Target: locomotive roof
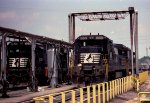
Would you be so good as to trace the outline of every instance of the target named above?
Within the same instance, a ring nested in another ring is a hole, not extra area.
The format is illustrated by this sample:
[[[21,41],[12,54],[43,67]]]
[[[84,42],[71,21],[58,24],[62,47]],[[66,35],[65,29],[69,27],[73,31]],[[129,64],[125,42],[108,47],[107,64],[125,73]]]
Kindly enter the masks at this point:
[[[122,44],[114,44],[115,47],[119,49],[123,49],[121,50],[125,49],[123,50],[129,50],[131,49]]]
[[[107,37],[103,35],[82,35],[80,36],[75,40],[78,40],[82,37],[103,37],[103,39],[107,39],[111,41],[113,41]],[[87,38],[87,40],[88,40],[88,39]]]

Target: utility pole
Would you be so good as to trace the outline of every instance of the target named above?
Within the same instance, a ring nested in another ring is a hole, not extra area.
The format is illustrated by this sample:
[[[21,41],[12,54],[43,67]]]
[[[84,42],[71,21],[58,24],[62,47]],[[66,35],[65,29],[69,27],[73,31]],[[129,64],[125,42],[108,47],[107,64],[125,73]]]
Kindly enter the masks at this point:
[[[146,46],[146,56],[148,56],[148,48]]]
[[[150,47],[149,45],[149,49],[150,51]]]

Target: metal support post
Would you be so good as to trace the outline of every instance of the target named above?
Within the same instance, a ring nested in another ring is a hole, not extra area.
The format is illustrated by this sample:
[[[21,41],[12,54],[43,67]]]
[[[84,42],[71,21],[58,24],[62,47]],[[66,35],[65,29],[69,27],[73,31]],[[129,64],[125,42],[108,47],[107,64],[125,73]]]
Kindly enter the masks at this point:
[[[50,67],[52,74],[51,72],[50,82],[51,80],[50,85],[53,89],[54,88],[58,85],[58,72],[57,59],[58,61],[57,57],[58,59],[57,55],[58,56],[57,52],[58,52],[56,48],[53,48],[49,50],[51,58],[50,59]],[[58,65],[59,65],[59,64],[58,63]]]
[[[69,42],[72,43],[75,41],[75,16],[71,14],[68,16],[69,21],[68,19],[69,25]]]
[[[35,46],[36,48],[35,40],[36,39],[32,38],[32,43],[31,41],[32,45],[31,43],[31,49],[32,63],[32,75],[31,73],[32,77],[32,87],[33,91],[37,91],[37,81],[35,75]]]
[[[72,14],[68,15],[68,20],[69,26],[68,24],[69,28],[69,41],[71,44],[72,39],[72,35],[70,34],[72,33],[71,30],[71,15]]]
[[[136,57],[136,74],[139,74],[139,70],[138,63],[139,65],[138,60],[138,12],[136,12],[135,15],[135,35],[134,33],[135,37],[135,51],[136,55],[135,53]]]
[[[131,44],[131,63],[132,75],[134,75],[133,61],[133,18],[134,8],[133,7],[129,7],[130,19],[130,30]]]
[[[71,80],[70,71],[69,58],[69,48],[67,48],[67,83],[70,84]]]
[[[69,71],[69,48],[66,49],[67,53],[67,70]],[[67,73],[69,74],[69,72]]]
[[[106,72],[105,76],[106,74],[106,81],[108,81],[108,60],[106,58],[105,60]]]
[[[73,22],[72,26],[73,34],[72,33],[73,38],[72,36],[73,41],[72,42],[76,41],[75,40],[75,16],[73,14],[72,19],[72,24]]]
[[[8,97],[7,92],[9,85],[9,84],[6,78],[6,60],[7,62],[6,57],[6,41],[7,33],[4,33],[2,36],[2,42],[1,53],[2,57],[1,70],[1,78],[2,92],[2,97],[4,98],[8,98],[9,96]]]
[[[4,78],[2,78],[6,80],[6,38],[7,34],[5,32],[2,36],[2,43],[1,46],[2,44],[1,49],[1,56],[2,56],[1,60],[2,58],[1,62],[2,60],[1,65],[1,78],[3,73]]]

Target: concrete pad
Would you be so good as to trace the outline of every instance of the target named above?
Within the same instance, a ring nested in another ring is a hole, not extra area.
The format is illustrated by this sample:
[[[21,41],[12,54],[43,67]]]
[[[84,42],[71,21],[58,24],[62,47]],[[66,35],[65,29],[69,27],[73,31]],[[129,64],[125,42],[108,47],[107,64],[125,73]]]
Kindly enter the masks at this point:
[[[10,92],[8,93],[10,97],[11,98],[0,98],[0,103],[18,103],[33,99],[35,97],[39,96],[46,95],[59,92],[69,90],[77,87],[77,85],[66,85],[59,88],[46,88],[48,87],[44,88],[44,90],[37,92],[30,92],[26,90],[28,89],[21,90]]]

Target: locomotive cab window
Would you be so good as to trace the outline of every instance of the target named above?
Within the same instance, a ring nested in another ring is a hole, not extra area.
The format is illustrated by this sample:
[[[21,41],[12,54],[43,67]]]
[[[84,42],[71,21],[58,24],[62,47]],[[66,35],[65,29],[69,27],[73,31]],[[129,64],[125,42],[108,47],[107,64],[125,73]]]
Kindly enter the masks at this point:
[[[94,51],[96,50],[97,51],[98,50],[99,52],[102,52],[105,51],[104,49],[106,48],[104,47],[103,41],[95,40],[95,41],[91,41],[91,40],[84,40],[84,41],[81,41],[81,43],[82,45],[80,45],[80,47],[82,49],[82,48],[87,48],[87,49],[90,48],[91,50],[94,50]],[[98,49],[96,50],[96,49]]]

